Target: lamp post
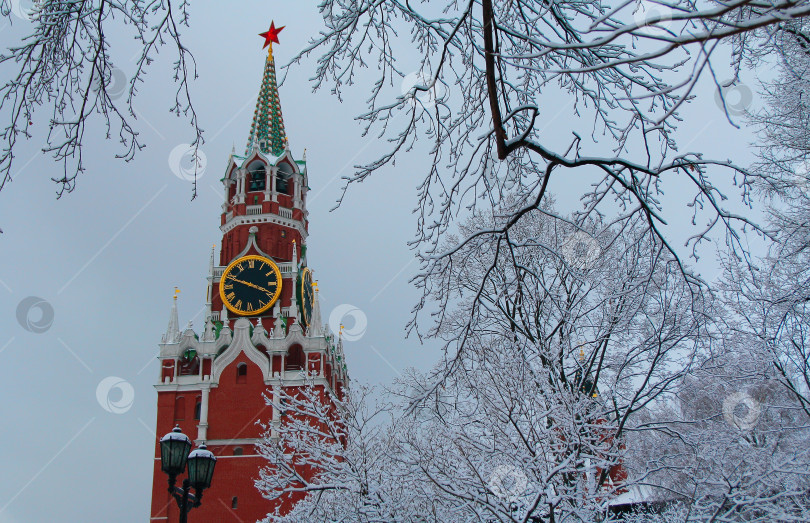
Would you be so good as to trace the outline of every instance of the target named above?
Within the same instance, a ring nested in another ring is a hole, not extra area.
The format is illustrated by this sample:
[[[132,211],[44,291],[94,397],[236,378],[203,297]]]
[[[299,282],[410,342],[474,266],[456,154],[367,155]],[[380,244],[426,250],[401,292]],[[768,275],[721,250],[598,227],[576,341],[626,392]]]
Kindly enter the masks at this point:
[[[161,463],[161,468],[169,477],[169,485],[168,489],[177,502],[180,510],[179,523],[187,523],[187,513],[193,508],[200,506],[204,489],[210,487],[216,462],[216,458],[213,453],[207,450],[204,444],[189,453],[192,443],[177,425],[171,432],[160,439]],[[188,477],[183,480],[182,488],[176,486],[177,477],[185,471],[186,465],[188,465]],[[190,491],[192,486],[195,490],[194,495]]]

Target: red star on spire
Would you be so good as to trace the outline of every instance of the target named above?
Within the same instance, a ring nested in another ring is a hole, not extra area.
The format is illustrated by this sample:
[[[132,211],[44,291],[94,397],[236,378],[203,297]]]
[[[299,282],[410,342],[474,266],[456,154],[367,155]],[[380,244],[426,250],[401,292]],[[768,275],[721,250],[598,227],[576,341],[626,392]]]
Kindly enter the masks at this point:
[[[277,29],[274,24],[274,22],[271,22],[270,29],[266,32],[258,35],[265,38],[265,42],[263,48],[267,47],[273,43],[280,43],[278,39],[278,34],[283,30],[285,26],[283,26]]]

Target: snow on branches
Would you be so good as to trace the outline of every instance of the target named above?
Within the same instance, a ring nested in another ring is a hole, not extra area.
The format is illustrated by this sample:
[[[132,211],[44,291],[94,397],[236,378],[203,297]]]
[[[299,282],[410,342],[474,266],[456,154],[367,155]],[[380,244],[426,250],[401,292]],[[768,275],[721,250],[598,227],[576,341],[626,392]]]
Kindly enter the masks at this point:
[[[176,53],[173,71],[177,87],[171,112],[188,118],[195,136],[191,146],[197,147],[202,141],[202,134],[191,99],[188,81],[197,77],[194,57],[181,41],[180,28],[189,24],[188,1],[182,0],[175,5],[165,0],[155,0],[147,2],[98,0],[47,0],[35,3],[33,10],[25,13],[32,23],[31,33],[19,42],[0,53],[0,65],[14,70],[10,79],[0,87],[0,116],[5,122],[0,128],[0,191],[11,179],[18,139],[33,137],[32,125],[40,118],[36,111],[47,110],[47,133],[42,151],[63,164],[62,176],[53,177],[59,196],[74,189],[78,176],[83,170],[83,143],[86,133],[98,116],[108,139],[114,136],[123,149],[116,156],[129,162],[144,146],[133,123],[136,117],[133,107],[139,84],[145,81],[148,66],[154,61],[159,48],[170,42]],[[133,71],[126,74],[115,66],[114,58],[117,54],[110,40],[115,29],[131,32],[139,48]],[[10,17],[13,9],[22,9],[15,0],[0,0],[0,14]]]

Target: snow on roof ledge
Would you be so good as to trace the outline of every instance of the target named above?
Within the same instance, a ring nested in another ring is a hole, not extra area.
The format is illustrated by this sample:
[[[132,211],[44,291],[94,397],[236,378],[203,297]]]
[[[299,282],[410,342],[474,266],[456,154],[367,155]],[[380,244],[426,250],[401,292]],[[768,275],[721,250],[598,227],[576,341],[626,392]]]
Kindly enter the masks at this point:
[[[663,490],[649,485],[634,485],[630,486],[628,490],[612,499],[609,504],[611,506],[616,506],[631,505],[643,503],[651,503],[663,501],[668,499]]]

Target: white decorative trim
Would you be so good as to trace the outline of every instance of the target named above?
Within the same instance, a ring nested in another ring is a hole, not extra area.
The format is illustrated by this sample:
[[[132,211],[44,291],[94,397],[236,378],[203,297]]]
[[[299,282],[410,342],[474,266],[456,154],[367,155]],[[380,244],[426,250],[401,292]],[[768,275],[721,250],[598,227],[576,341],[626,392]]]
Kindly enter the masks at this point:
[[[251,145],[251,147],[247,153],[244,157],[245,158],[239,168],[246,168],[250,163],[256,159],[260,159],[264,161],[266,165],[271,166],[275,165],[280,158],[272,155],[267,154],[263,152],[259,149],[254,149]]]
[[[198,349],[199,347],[199,343],[192,329],[187,329],[183,334],[179,344],[177,356],[182,356],[185,350],[192,349],[199,353]]]
[[[257,444],[261,440],[258,438],[240,438],[236,439],[216,439],[206,440],[206,446],[219,445],[253,445]]]
[[[245,454],[241,455],[217,455],[217,460],[223,459],[244,458],[262,458],[265,457],[259,454],[255,454],[247,455],[249,454]],[[211,445],[210,443],[206,443],[207,445]]]
[[[256,251],[260,255],[266,258],[271,258],[268,254],[261,250],[256,241],[256,233],[258,229],[254,227],[249,232],[249,236],[248,241],[246,245],[242,251],[233,259],[235,260],[241,258],[247,254],[252,246]]]
[[[285,371],[287,377],[276,376],[271,380],[264,381],[266,385],[276,387],[276,386],[287,387],[298,387],[306,385],[323,386],[333,392],[334,392],[329,382],[329,380],[324,377],[314,376],[305,377],[300,371]]]
[[[219,228],[223,234],[241,225],[267,223],[274,223],[291,228],[296,229],[301,234],[302,238],[307,238],[308,234],[301,221],[283,218],[278,215],[269,213],[260,215],[241,215],[230,217],[226,216],[226,223]]]
[[[288,331],[287,337],[285,341],[288,347],[295,344],[300,344],[304,348],[309,348],[310,343],[308,343],[308,339],[304,337],[304,335],[301,326],[296,322],[291,325]]]
[[[232,153],[229,157],[228,163],[223,178],[226,182],[230,179],[229,176],[232,169],[232,166],[239,170],[239,166],[234,160],[234,156]]]
[[[300,174],[300,168],[297,163],[292,156],[290,149],[286,149],[283,153],[277,160],[274,165],[277,167],[283,160],[287,159],[288,161],[287,163],[291,165],[293,169],[293,174]]]
[[[278,425],[280,422],[280,413],[278,407],[279,403],[280,391],[280,383],[272,385],[272,396],[271,433],[271,438],[278,438]]]
[[[179,386],[189,385],[193,385],[199,387],[202,383],[202,377],[198,374],[196,375],[178,375],[175,380],[175,384]],[[200,364],[200,368],[202,369],[202,364]]]
[[[239,318],[235,324],[233,341],[225,351],[218,357],[214,359],[212,367],[212,380],[218,383],[221,375],[225,368],[236,359],[241,352],[244,352],[249,359],[258,365],[261,370],[265,381],[271,377],[270,362],[267,357],[252,344],[249,336],[251,324],[246,318]]]
[[[195,338],[193,332],[188,330],[186,332],[179,342],[173,343],[162,343],[159,345],[160,349],[159,359],[163,360],[180,358],[186,349],[195,349],[199,358],[213,357],[225,346],[231,343],[231,330],[224,326],[222,327],[219,338],[207,341],[201,341]]]
[[[172,391],[170,392],[201,392],[206,389],[213,387],[217,385],[209,382],[201,382],[184,384],[175,382],[163,383],[153,385],[158,392]]]
[[[209,400],[210,392],[210,387],[202,389],[201,400],[201,405],[198,429],[198,439],[203,440],[207,439],[207,431],[209,426],[208,421]]]

